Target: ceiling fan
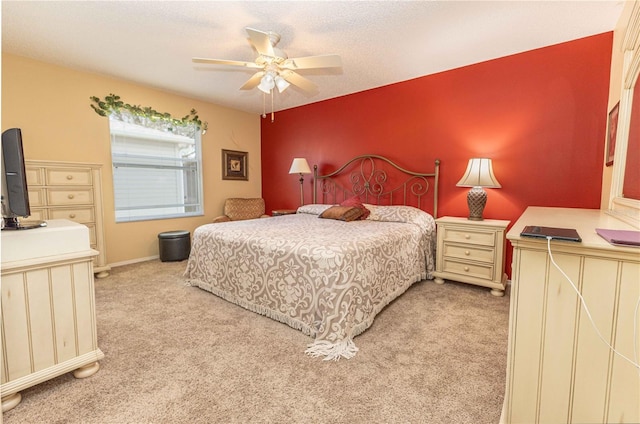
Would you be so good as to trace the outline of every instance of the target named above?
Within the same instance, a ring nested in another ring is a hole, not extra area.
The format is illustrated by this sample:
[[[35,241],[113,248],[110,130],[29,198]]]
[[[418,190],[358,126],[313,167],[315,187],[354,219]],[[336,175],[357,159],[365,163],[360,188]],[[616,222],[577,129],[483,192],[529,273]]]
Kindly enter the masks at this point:
[[[292,84],[306,92],[314,92],[318,87],[312,82],[295,71],[301,70],[327,68],[338,68],[343,66],[339,55],[324,55],[295,58],[289,58],[285,52],[276,47],[281,38],[279,34],[271,31],[265,32],[248,27],[244,29],[248,32],[250,42],[259,55],[254,62],[200,58],[192,58],[193,62],[211,64],[235,66],[259,70],[239,89],[247,91],[256,87],[261,91],[267,94],[272,94],[275,87],[281,93]]]

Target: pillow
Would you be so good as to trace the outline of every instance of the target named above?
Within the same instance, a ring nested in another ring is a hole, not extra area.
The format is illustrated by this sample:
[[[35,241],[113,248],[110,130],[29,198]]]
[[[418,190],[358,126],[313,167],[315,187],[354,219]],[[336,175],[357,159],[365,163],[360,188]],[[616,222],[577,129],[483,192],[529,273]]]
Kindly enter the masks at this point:
[[[362,210],[362,215],[357,219],[363,220],[367,219],[370,213],[369,209],[366,208],[357,196],[355,196],[350,198],[343,201],[340,205],[341,206],[345,206],[356,207]]]
[[[310,214],[319,215],[327,209],[333,205],[323,204],[308,204],[306,205],[300,206],[297,210],[298,215],[299,214]]]
[[[363,212],[360,208],[347,206],[337,206],[332,206],[319,215],[320,218],[340,220],[342,221],[349,222],[357,219],[361,217]]]
[[[378,205],[369,204],[363,203],[364,207],[368,209],[370,213],[368,217],[367,216],[367,220],[380,220],[378,215],[377,212]]]

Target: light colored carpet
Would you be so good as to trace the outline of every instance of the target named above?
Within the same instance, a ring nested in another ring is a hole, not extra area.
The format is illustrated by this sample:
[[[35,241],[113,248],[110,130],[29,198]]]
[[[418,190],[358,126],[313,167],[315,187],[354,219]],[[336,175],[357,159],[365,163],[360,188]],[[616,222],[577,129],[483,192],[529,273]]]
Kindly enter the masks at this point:
[[[509,297],[496,298],[485,288],[449,282],[442,286],[429,281],[417,283],[378,315],[372,327],[354,339],[360,350],[354,359],[329,362],[306,356],[303,352],[311,339],[290,327],[243,309],[200,289],[184,285],[182,274],[187,262],[150,262],[115,268],[110,277],[96,281],[98,344],[105,354],[99,373],[85,379],[75,379],[70,373],[23,391],[23,402],[3,415],[4,423],[333,423],[498,423],[502,405],[505,379]]]

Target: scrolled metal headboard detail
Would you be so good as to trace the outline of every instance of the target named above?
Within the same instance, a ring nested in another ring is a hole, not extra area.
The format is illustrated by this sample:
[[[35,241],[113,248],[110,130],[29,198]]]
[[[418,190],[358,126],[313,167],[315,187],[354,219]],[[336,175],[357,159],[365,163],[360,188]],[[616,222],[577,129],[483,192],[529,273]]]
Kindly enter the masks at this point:
[[[407,205],[411,199],[415,199],[418,208],[423,208],[423,197],[429,192],[429,188],[433,186],[433,216],[437,218],[439,170],[440,160],[435,160],[434,172],[424,173],[410,171],[399,166],[387,158],[377,155],[361,155],[350,160],[335,171],[325,175],[319,175],[318,165],[314,165],[314,176],[313,203],[338,203],[352,196],[358,196],[364,203],[398,205]],[[387,187],[390,183],[388,173],[384,168],[386,163],[390,172],[394,169],[405,175],[405,179],[392,188]],[[336,180],[338,176],[348,172],[347,168],[351,170],[348,176],[349,187],[345,187]]]

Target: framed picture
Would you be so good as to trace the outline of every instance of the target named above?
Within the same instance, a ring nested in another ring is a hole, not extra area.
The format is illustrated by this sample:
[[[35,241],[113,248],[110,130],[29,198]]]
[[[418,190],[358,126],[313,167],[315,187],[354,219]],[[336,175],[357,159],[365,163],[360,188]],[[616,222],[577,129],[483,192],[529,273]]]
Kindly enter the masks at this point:
[[[246,152],[228,150],[222,149],[222,180],[248,180],[247,165],[248,165],[247,160],[248,153]]]
[[[606,166],[610,166],[613,165],[614,156],[618,122],[619,108],[619,101],[612,109],[609,113],[608,123],[607,142],[607,149]]]

